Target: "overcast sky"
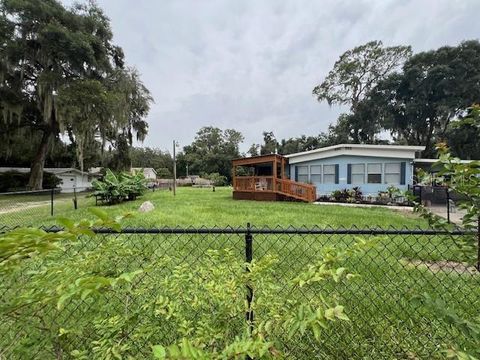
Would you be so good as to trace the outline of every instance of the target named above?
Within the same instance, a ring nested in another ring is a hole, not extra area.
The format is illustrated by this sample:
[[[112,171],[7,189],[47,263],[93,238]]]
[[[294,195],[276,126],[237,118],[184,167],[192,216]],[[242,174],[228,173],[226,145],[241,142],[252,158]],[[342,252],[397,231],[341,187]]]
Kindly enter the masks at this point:
[[[209,125],[223,128],[235,128],[245,135],[244,152],[252,142],[262,142],[262,131],[273,131],[277,138],[318,134],[335,121],[341,109],[317,102],[311,95],[312,88],[322,80],[343,52],[371,40],[382,40],[385,45],[411,44],[415,52],[436,48],[445,44],[455,45],[461,41],[480,37],[480,0],[350,0],[291,0],[221,0],[97,0],[111,20],[115,42],[124,48],[128,64],[137,68],[155,100],[148,118],[150,130],[144,145],[170,150],[172,139],[178,140],[181,146],[189,144],[200,127]]]

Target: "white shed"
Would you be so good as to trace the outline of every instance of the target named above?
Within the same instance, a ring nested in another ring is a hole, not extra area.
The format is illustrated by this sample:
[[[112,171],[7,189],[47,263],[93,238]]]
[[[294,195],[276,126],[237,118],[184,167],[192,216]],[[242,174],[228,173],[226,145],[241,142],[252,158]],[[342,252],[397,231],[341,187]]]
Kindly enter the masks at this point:
[[[75,188],[78,191],[82,191],[87,189],[91,187],[92,176],[89,173],[80,171],[80,170],[73,168],[45,168],[44,171],[53,174],[59,178],[63,181],[59,184],[62,192],[73,192]]]

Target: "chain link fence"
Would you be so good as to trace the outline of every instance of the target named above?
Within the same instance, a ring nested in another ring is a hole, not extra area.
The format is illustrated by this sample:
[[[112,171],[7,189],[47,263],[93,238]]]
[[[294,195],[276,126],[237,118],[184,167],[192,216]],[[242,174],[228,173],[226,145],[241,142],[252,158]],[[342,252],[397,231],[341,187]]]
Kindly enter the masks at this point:
[[[28,225],[38,223],[45,223],[45,219],[51,217],[61,215],[64,211],[77,209],[95,205],[95,198],[89,197],[92,192],[91,188],[76,187],[78,188],[62,188],[33,191],[25,191],[0,193],[0,224],[11,226],[24,225]]]
[[[459,205],[464,198],[464,197],[451,190],[444,186],[437,186],[415,185],[409,188],[410,189],[418,202],[426,207],[435,214],[447,219],[449,223],[453,223],[460,224],[462,219],[465,214],[465,211],[459,208]]]
[[[350,321],[334,323],[323,331],[319,342],[309,332],[288,337],[279,331],[274,344],[287,359],[421,359],[442,358],[441,350],[453,347],[469,350],[471,344],[462,332],[427,308],[415,302],[415,298],[424,293],[442,301],[463,319],[472,319],[478,315],[480,307],[480,274],[478,270],[477,246],[478,234],[456,231],[451,232],[416,229],[358,229],[282,228],[194,228],[124,229],[119,233],[106,229],[98,229],[95,237],[82,236],[74,243],[64,247],[56,257],[38,257],[27,261],[19,270],[0,279],[0,359],[39,359],[100,358],[95,351],[107,341],[125,358],[140,359],[152,357],[151,346],[157,344],[168,345],[180,341],[182,336],[173,318],[165,319],[154,309],[162,294],[162,280],[180,267],[186,273],[205,268],[215,272],[215,265],[208,256],[209,251],[227,249],[240,261],[258,261],[268,256],[276,257],[273,270],[275,280],[279,287],[278,296],[309,301],[323,295],[344,306]],[[54,272],[68,268],[77,273],[70,276],[84,277],[93,275],[107,277],[140,270],[144,271],[129,285],[99,292],[95,299],[79,297],[68,299],[61,308],[51,301],[59,293],[46,289],[38,290],[47,283],[52,273],[48,268],[58,266]],[[310,265],[316,262],[327,247],[348,249],[360,241],[372,241],[374,245],[361,255],[348,257],[343,266],[356,275],[353,279],[309,287],[292,289],[286,285]],[[205,311],[196,307],[190,291],[187,287],[182,296],[182,305],[191,316],[190,321],[194,324],[205,316]],[[225,335],[232,338],[246,331],[245,313],[239,312],[227,321],[236,331]],[[254,288],[229,295],[233,298],[247,299],[260,290]],[[227,320],[217,313],[207,309],[210,321],[223,323]],[[231,277],[240,276],[246,268],[232,266],[228,271]],[[155,330],[153,334],[145,335],[145,329],[151,325]],[[475,245],[465,252],[461,244],[466,243]],[[262,314],[254,313],[254,319],[261,318]],[[59,228],[48,228],[54,234]]]

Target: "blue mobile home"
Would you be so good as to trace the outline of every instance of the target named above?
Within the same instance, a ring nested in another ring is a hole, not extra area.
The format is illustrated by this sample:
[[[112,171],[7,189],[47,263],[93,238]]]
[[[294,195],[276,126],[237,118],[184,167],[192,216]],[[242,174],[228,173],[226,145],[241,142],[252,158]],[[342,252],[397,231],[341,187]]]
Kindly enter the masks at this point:
[[[380,191],[385,191],[391,184],[402,190],[406,190],[408,186],[413,184],[413,162],[420,152],[424,150],[424,146],[380,145],[348,144],[341,144],[309,151],[287,155],[289,166],[290,179],[299,182],[311,184],[316,186],[317,195],[329,194],[334,191],[348,188],[359,187],[365,196],[369,194],[375,195]]]

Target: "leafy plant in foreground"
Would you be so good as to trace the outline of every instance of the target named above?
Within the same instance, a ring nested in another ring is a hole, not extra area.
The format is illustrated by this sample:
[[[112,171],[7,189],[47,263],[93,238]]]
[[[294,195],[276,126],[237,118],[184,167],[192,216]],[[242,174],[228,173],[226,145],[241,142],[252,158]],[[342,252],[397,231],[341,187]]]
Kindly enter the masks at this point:
[[[470,349],[477,349],[472,353],[466,353],[463,349],[453,348],[448,348],[443,351],[447,358],[456,358],[460,360],[478,360],[480,357],[480,315],[472,319],[465,319],[460,316],[455,309],[448,307],[444,301],[438,298],[432,298],[427,292],[414,298],[414,301],[419,303],[432,311],[444,321],[451,326],[455,328],[464,335],[468,343]]]
[[[450,191],[454,191],[464,197],[458,204],[459,208],[465,210],[465,214],[462,219],[462,227],[467,230],[474,230],[470,236],[463,236],[459,239],[454,239],[454,243],[457,244],[460,254],[465,261],[476,265],[476,269],[480,272],[480,246],[478,242],[480,230],[480,161],[463,162],[459,159],[452,156],[446,144],[438,144],[437,149],[440,159],[433,165],[439,168],[439,180]],[[463,319],[454,310],[450,308],[440,299],[433,299],[428,293],[422,296],[424,305],[434,311],[442,319],[458,329],[473,344],[472,349],[480,349],[480,315],[475,319],[469,320]],[[434,214],[426,207],[418,203],[412,195],[410,199],[414,202],[416,211],[429,222],[430,226],[438,229],[451,230],[455,227],[439,216]],[[478,350],[473,354],[468,353],[454,347],[444,350],[448,358],[456,358],[460,360],[476,360],[480,354]]]
[[[277,260],[269,255],[247,264],[232,250],[208,250],[201,263],[186,263],[182,254],[160,257],[121,236],[105,238],[96,237],[92,227],[108,227],[120,231],[119,219],[111,219],[103,211],[93,209],[99,220],[92,222],[84,220],[76,223],[68,219],[60,220],[64,228],[52,233],[36,229],[22,229],[0,235],[0,290],[4,300],[0,306],[0,322],[11,330],[12,353],[21,358],[36,356],[42,358],[109,359],[144,358],[146,353],[161,359],[230,359],[243,358],[247,355],[257,358],[280,358],[288,356],[288,346],[294,346],[303,338],[320,341],[324,330],[337,322],[349,320],[343,307],[332,293],[326,291],[322,284],[327,282],[338,283],[353,277],[340,263],[362,251],[370,244],[360,240],[357,246],[346,250],[325,247],[319,261],[306,267],[293,281],[279,285],[275,275]],[[254,322],[246,322],[245,315],[249,310],[254,312]],[[249,289],[254,289],[250,305],[246,300]],[[309,299],[299,294],[310,291],[316,295]],[[151,345],[142,349],[137,344]]]
[[[162,344],[153,346],[154,356],[159,359],[242,359],[246,356],[259,359],[280,358],[286,357],[285,350],[301,338],[312,336],[314,340],[321,341],[322,332],[338,320],[349,321],[343,306],[330,299],[329,294],[321,291],[321,284],[330,281],[336,282],[353,277],[345,268],[337,266],[348,257],[371,244],[360,241],[355,249],[340,251],[333,248],[325,248],[319,261],[309,266],[288,284],[280,284],[275,279],[275,266],[277,261],[274,257],[266,256],[249,264],[245,264],[236,258],[231,251],[209,251],[207,261],[210,267],[182,265],[175,267],[171,275],[160,282],[160,287],[166,295],[158,297],[153,306],[157,315],[172,326],[179,341],[169,345]],[[307,292],[315,288],[318,293],[308,301],[299,292]],[[255,314],[253,323],[245,322],[245,314],[251,310]],[[247,288],[253,289],[253,297],[250,305],[246,302]],[[284,297],[280,294],[291,294]]]

